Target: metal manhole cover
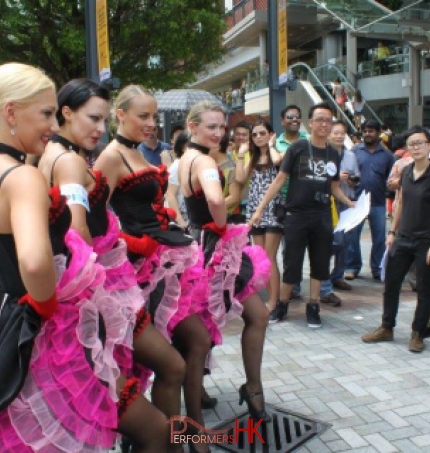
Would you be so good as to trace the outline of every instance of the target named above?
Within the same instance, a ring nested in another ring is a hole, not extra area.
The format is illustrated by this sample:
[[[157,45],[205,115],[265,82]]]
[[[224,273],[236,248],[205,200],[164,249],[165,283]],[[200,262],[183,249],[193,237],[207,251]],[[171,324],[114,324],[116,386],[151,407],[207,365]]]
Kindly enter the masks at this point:
[[[253,421],[249,420],[249,416],[248,412],[242,414],[218,425],[213,428],[215,430],[224,430],[230,428],[228,434],[228,442],[213,444],[218,447],[229,452],[246,453],[270,453],[274,452],[287,453],[292,452],[315,437],[320,435],[330,428],[330,424],[313,419],[266,404],[266,410],[272,417],[272,422],[265,424],[261,423],[256,430],[258,434],[254,431],[255,427]]]

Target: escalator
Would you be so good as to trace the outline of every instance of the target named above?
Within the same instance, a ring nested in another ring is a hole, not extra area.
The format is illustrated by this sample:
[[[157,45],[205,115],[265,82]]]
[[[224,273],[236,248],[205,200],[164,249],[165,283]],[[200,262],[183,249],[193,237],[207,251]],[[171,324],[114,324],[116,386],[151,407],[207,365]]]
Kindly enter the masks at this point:
[[[327,64],[314,68],[313,70],[322,83],[331,90],[333,81],[339,78],[348,95],[349,100],[346,104],[347,115],[351,118],[353,117],[353,110],[352,99],[355,89],[353,85],[338,66],[331,64]],[[382,123],[381,119],[377,115],[365,100],[362,112],[362,121],[368,119],[372,119]]]
[[[287,91],[287,100],[288,104],[295,104],[299,106],[304,113],[308,112],[310,107],[317,103],[325,101],[329,103],[336,117],[342,120],[347,126],[349,136],[356,131],[353,119],[352,97],[355,91],[354,87],[340,70],[334,65],[326,65],[313,69],[304,63],[297,63],[289,67],[296,77],[297,85],[295,91]],[[345,112],[340,109],[335,100],[332,94],[332,83],[339,77],[348,95],[348,100],[346,104]],[[362,114],[362,122],[365,119],[374,119],[381,122],[369,105],[365,101]]]
[[[294,74],[297,81],[297,85],[295,91],[287,91],[287,103],[298,105],[305,115],[309,110],[311,106],[324,101],[328,103],[334,112],[334,116],[342,120],[347,125],[348,133],[349,135],[356,131],[353,123],[349,117],[342,111],[336,103],[331,93],[324,83],[320,80],[314,71],[305,63],[297,63],[288,67]]]

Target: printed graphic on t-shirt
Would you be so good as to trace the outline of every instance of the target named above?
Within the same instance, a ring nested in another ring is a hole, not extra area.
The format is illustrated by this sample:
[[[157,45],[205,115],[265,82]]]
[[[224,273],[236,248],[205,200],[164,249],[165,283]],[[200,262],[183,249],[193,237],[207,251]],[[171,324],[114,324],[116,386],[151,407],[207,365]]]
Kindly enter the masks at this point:
[[[312,158],[308,156],[300,156],[300,161],[298,178],[301,180],[314,181],[318,181],[323,182],[327,181],[327,176],[332,177],[336,175],[337,171],[337,167],[334,161],[330,161],[326,162],[323,158]]]

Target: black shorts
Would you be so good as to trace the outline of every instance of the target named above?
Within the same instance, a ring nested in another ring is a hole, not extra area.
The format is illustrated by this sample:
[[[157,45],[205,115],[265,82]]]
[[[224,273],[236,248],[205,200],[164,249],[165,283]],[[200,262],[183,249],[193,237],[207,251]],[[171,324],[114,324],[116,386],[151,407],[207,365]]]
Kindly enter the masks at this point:
[[[310,278],[321,281],[329,279],[330,260],[332,249],[333,229],[331,211],[323,211],[325,212],[299,213],[288,213],[284,224],[283,277],[283,282],[287,284],[295,284],[302,280],[302,271],[304,258],[306,249],[308,250],[310,265]]]
[[[252,236],[254,235],[257,236],[265,235],[267,233],[276,233],[280,234],[284,231],[282,227],[270,226],[266,226],[268,227],[252,227],[249,234]]]

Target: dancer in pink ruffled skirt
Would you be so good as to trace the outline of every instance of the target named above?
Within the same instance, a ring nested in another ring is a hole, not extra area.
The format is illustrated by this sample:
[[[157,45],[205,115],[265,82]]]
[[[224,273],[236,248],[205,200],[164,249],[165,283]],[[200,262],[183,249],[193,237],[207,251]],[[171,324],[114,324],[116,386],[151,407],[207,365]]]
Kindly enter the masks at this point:
[[[267,284],[270,272],[270,262],[262,247],[248,245],[248,227],[244,225],[226,225],[226,209],[222,187],[222,174],[213,159],[208,156],[210,148],[216,148],[225,133],[226,116],[221,107],[210,103],[199,103],[192,107],[187,119],[187,125],[191,136],[189,145],[179,164],[179,172],[180,186],[185,199],[190,220],[190,228],[194,237],[199,240],[204,259],[202,284],[198,292],[207,284],[207,293],[203,307],[204,321],[215,344],[221,342],[222,329],[230,317],[241,315],[245,323],[242,335],[242,352],[247,382],[240,387],[240,404],[246,400],[251,416],[258,420],[270,421],[270,417],[264,409],[264,400],[261,379],[261,366],[265,333],[268,320],[268,311],[257,292]]]
[[[69,229],[71,216],[70,210],[57,187],[52,187],[48,229],[48,215],[49,199],[43,177],[34,167],[22,165],[27,154],[41,155],[49,138],[59,129],[55,116],[57,105],[54,83],[39,70],[26,65],[12,63],[0,66],[0,246],[2,258],[0,265],[2,356],[1,381],[0,442],[1,450],[10,453],[86,453],[103,452],[112,446],[119,432],[124,432],[136,441],[136,453],[167,451],[166,417],[139,394],[139,381],[122,377],[113,356],[114,345],[125,336],[122,315],[114,312],[111,297],[104,289],[105,273],[90,245],[85,243],[78,232]],[[22,328],[17,331],[15,323],[22,323]],[[17,340],[4,343],[5,338],[13,338]],[[7,360],[16,357],[14,363]]]
[[[146,305],[156,328],[180,350],[186,360],[186,373],[183,386],[187,415],[203,425],[201,410],[201,394],[204,365],[211,343],[210,336],[197,313],[201,308],[202,301],[195,297],[193,289],[201,279],[202,266],[197,265],[199,256],[197,243],[175,224],[170,223],[169,214],[163,206],[164,196],[167,186],[167,173],[164,167],[156,167],[149,164],[137,148],[140,143],[152,135],[156,126],[157,104],[153,96],[141,87],[130,85],[121,90],[116,99],[116,112],[118,128],[115,138],[99,156],[94,166],[106,176],[112,193],[110,203],[119,219],[122,227],[122,236],[127,243],[130,259],[133,263],[137,279],[144,294]],[[208,446],[191,444],[190,448],[205,452]]]

